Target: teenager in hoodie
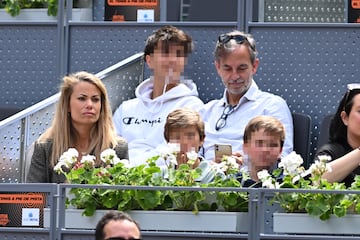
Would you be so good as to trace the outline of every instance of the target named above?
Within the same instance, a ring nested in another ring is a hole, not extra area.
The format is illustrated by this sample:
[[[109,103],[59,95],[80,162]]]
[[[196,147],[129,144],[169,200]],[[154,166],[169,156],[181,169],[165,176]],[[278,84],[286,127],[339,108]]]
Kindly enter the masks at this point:
[[[149,158],[157,154],[156,149],[160,144],[166,144],[163,134],[162,135],[167,115],[172,111],[178,108],[187,107],[198,110],[203,106],[203,102],[198,98],[198,93],[196,85],[191,80],[185,79],[182,76],[188,56],[192,51],[193,45],[191,37],[181,30],[173,26],[164,26],[148,37],[144,51],[144,59],[152,73],[152,76],[144,81],[137,87],[135,92],[136,98],[123,102],[115,112],[113,117],[117,133],[127,139],[129,148],[129,160],[132,165],[138,165],[144,163]]]

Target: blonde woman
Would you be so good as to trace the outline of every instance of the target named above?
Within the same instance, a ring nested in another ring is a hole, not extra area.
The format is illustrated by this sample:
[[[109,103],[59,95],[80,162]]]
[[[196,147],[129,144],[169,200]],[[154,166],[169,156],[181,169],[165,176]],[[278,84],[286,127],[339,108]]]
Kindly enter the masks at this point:
[[[104,150],[110,148],[114,149],[120,159],[128,158],[128,149],[127,142],[116,134],[112,120],[112,114],[106,89],[101,80],[94,75],[86,72],[79,72],[64,77],[61,87],[61,95],[57,107],[54,119],[50,128],[43,133],[35,143],[34,150],[31,160],[31,163],[27,177],[27,182],[58,183],[62,183],[66,180],[64,175],[60,175],[53,170],[61,155],[70,148],[75,148],[79,153],[79,161],[83,155],[90,154],[96,156],[96,165],[100,166],[100,153]]]

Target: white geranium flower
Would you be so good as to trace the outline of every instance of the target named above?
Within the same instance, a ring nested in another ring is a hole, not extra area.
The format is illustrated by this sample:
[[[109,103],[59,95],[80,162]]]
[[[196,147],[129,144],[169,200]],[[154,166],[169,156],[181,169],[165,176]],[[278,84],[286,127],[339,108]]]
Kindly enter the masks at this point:
[[[279,183],[274,179],[273,178],[268,171],[268,170],[265,169],[260,171],[257,174],[258,177],[262,183],[262,187],[273,189],[279,189],[280,187],[280,183]]]
[[[192,151],[186,153],[187,159],[188,159],[188,163],[191,165],[195,163],[198,157],[198,153],[196,151],[192,150]]]
[[[326,172],[331,172],[332,170],[329,164],[328,163],[331,159],[331,157],[323,155],[318,157],[318,161],[317,159],[310,167],[309,170],[313,176],[320,176]]]
[[[167,164],[168,165],[170,164],[174,166],[177,165],[177,159],[175,155],[173,154],[171,154],[167,156],[165,160],[165,161]]]
[[[217,164],[217,167],[218,171],[225,172],[223,173],[228,174],[232,172],[238,172],[240,168],[240,167],[235,158],[230,156],[224,156],[221,160],[221,162]]]
[[[91,155],[88,154],[88,155],[83,156],[80,162],[81,163],[88,167],[93,167],[95,164],[95,158],[96,160],[95,156]]]
[[[64,162],[59,161],[55,166],[54,169],[54,171],[58,173],[58,174],[63,173],[64,173],[63,169],[61,168],[64,166]]]
[[[280,164],[279,162],[279,167],[284,169],[284,175],[295,175],[299,173],[299,169],[302,164],[303,164],[303,160],[301,156],[295,152],[293,151],[288,155],[281,159]]]
[[[164,159],[168,158],[166,157],[168,156],[172,154],[173,154],[172,149],[171,150],[170,145],[161,145],[157,147],[157,152],[159,152],[160,157]]]
[[[187,152],[187,154],[186,154],[188,159],[191,160],[197,160],[198,156],[198,153],[196,151],[192,150],[191,152]]]
[[[257,173],[258,179],[262,180],[261,181],[271,178],[271,176],[268,171],[269,170],[263,169],[265,170],[262,170],[258,172]]]
[[[128,159],[121,159],[120,161],[120,158],[118,162],[114,162],[114,166],[115,165],[119,163],[121,163],[125,166],[123,167],[130,168],[130,163]]]
[[[234,157],[228,156],[225,157],[226,161],[225,159],[227,166],[228,164],[229,168],[234,169],[239,169],[239,165]]]
[[[115,150],[110,148],[105,150],[100,154],[100,159],[107,165],[116,165],[120,160],[116,154]]]
[[[177,165],[176,155],[180,150],[180,145],[177,143],[170,143],[166,145],[161,145],[157,147],[157,151],[159,152],[160,159],[164,160],[165,164],[168,166],[173,165],[171,166]]]
[[[217,164],[217,166],[218,170],[225,173],[228,169],[228,166],[225,161],[223,161]]]
[[[275,181],[275,185],[271,178],[268,179],[262,182],[262,187],[271,189],[275,189],[276,187],[276,183]]]
[[[62,162],[62,165],[68,168],[71,168],[77,161],[77,159],[79,155],[78,151],[74,148],[70,148],[60,156],[59,162]]]

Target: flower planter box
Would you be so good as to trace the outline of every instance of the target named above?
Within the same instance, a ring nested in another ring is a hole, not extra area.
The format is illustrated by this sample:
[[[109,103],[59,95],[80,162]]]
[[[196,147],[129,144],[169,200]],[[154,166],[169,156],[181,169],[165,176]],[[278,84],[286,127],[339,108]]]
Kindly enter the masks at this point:
[[[47,13],[47,9],[45,8],[40,8],[38,9],[21,9],[20,14],[17,16],[13,17],[3,9],[0,9],[0,21],[55,21],[58,19],[54,16],[48,16]],[[92,21],[92,9],[90,8],[73,8],[72,11],[72,20],[75,21]]]
[[[145,211],[140,210],[136,211],[131,211],[127,212],[140,224],[142,230],[173,231],[193,231],[216,232],[248,232],[248,213],[238,212],[200,212],[195,215],[194,213],[185,211]],[[94,229],[99,220],[108,210],[97,210],[92,217],[81,216],[82,210],[78,209],[67,209],[65,213],[65,228],[72,229]],[[49,219],[50,213],[49,209],[44,209],[44,227],[49,227]]]
[[[328,220],[323,221],[316,217],[311,216],[306,213],[303,214],[299,213],[273,213],[273,228],[274,232],[279,233],[309,234],[321,234],[325,235],[344,234],[360,234],[360,228],[357,226],[360,226],[360,215],[347,215],[340,218],[333,216]]]

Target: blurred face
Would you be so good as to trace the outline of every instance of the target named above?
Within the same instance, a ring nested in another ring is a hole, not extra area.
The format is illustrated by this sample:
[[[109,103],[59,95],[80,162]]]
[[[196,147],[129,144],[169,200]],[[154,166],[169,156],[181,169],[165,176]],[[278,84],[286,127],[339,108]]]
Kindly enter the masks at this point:
[[[105,226],[103,230],[104,234],[104,239],[106,240],[107,239],[116,237],[126,239],[139,239],[140,237],[140,232],[135,223],[132,222],[127,220],[110,220]]]
[[[161,40],[158,45],[153,54],[146,56],[146,61],[150,69],[152,69],[154,76],[159,79],[164,79],[168,78],[171,83],[178,83],[180,77],[184,71],[185,64],[187,59],[184,53],[184,47],[179,45],[170,44],[168,49],[164,46]]]
[[[99,89],[95,85],[88,82],[81,81],[74,86],[73,91],[70,97],[69,107],[73,125],[75,126],[80,125],[88,125],[92,126],[98,121],[101,109],[101,93]]]
[[[251,84],[252,77],[256,72],[258,65],[259,61],[257,58],[254,64],[250,61],[250,54],[247,46],[243,44],[238,44],[234,50],[223,57],[219,61],[215,61],[216,69],[224,84],[228,91],[229,97],[233,97],[240,99],[241,96],[247,91]]]
[[[269,169],[276,164],[281,155],[282,149],[279,137],[272,136],[264,132],[264,130],[260,130],[251,134],[251,138],[248,143],[244,143],[243,150],[246,155],[247,153],[250,163],[251,169],[255,169],[258,171],[265,169]]]
[[[193,150],[197,152],[202,145],[204,141],[200,139],[200,136],[196,127],[194,126],[189,126],[191,127],[181,128],[174,128],[169,131],[169,142],[172,143],[179,143],[180,145],[180,153],[185,153],[190,152]]]
[[[358,94],[354,96],[353,101],[353,105],[349,115],[348,117],[344,111],[342,113],[342,118],[344,123],[347,127],[347,131],[348,141],[351,145],[352,143],[357,144],[360,140],[360,94]]]

